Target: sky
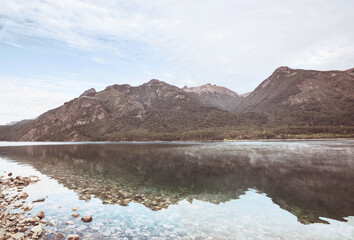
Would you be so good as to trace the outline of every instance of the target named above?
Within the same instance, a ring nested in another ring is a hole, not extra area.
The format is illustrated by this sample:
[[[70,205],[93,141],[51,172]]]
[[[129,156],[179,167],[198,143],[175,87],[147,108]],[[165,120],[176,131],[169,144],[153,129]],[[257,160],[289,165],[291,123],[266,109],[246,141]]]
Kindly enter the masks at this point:
[[[0,125],[19,120],[33,118],[78,96],[84,91],[92,87],[99,91],[112,84],[128,84],[136,86],[155,78],[180,87],[186,86],[197,86],[208,83],[224,86],[240,94],[252,91],[279,66],[287,66],[294,68],[324,70],[344,70],[354,67],[354,1],[350,0],[286,0],[249,1],[227,0],[108,0],[103,1],[95,0],[0,0]]]

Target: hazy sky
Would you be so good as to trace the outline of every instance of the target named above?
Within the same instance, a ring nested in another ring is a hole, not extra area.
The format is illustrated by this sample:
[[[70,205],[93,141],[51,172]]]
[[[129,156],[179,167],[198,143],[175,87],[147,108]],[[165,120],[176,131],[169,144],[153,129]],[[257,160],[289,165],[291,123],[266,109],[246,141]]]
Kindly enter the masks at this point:
[[[279,66],[287,66],[297,68],[327,70],[334,69],[342,70],[354,67],[354,0],[314,1],[308,0],[280,1],[192,0],[121,1],[117,0],[92,1],[88,0],[0,0],[0,124],[27,118],[32,118],[77,96],[87,89],[93,87],[100,91],[113,83],[139,85],[153,78],[159,79],[178,86],[194,86],[210,83],[225,86],[239,93],[251,91]]]

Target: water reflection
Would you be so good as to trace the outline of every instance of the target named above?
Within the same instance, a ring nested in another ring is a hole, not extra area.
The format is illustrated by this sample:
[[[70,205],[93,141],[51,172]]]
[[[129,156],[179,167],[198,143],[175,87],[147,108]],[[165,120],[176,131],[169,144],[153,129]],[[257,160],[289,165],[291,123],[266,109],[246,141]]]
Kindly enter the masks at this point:
[[[99,198],[106,204],[118,204],[124,206],[133,201],[157,211],[186,199],[191,202],[195,199],[217,204],[240,198],[250,187],[266,194],[279,206],[295,215],[301,223],[306,224],[318,222],[327,223],[319,217],[323,217],[344,221],[343,217],[354,216],[354,190],[352,186],[354,178],[353,142],[347,141],[340,144],[336,142],[306,142],[249,144],[245,143],[177,144],[101,144],[0,147],[0,156],[31,165],[43,173],[54,178],[66,187],[75,191],[81,199],[89,200],[92,195]]]

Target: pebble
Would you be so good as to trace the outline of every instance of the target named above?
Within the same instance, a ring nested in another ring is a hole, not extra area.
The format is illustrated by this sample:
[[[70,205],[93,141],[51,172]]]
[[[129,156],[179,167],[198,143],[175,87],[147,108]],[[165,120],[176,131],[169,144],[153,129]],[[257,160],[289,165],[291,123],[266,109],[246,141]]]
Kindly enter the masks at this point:
[[[41,212],[38,212],[36,216],[41,219],[45,217],[45,215],[43,211],[39,211]]]
[[[79,215],[78,213],[74,213],[73,212],[72,217],[76,218],[80,216]]]
[[[28,196],[29,195],[25,192],[23,192],[19,194],[19,197],[23,199],[26,199]]]
[[[8,203],[4,201],[3,201],[0,206],[3,208],[6,208],[8,205]]]
[[[92,217],[90,216],[84,216],[80,219],[84,222],[91,222],[92,221]]]
[[[30,230],[34,233],[37,233],[37,235],[41,235],[42,231],[43,231],[41,227],[42,226],[36,226],[34,227]]]

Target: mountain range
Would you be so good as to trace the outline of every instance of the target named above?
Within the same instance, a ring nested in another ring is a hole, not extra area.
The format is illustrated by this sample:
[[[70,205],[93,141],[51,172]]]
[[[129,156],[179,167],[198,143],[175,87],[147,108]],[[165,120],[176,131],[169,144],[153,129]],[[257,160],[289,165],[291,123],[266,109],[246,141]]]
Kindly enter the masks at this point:
[[[0,126],[0,140],[11,141],[122,141],[145,140],[218,140],[226,138],[237,139],[262,138],[275,138],[354,137],[354,68],[344,71],[321,71],[294,69],[287,67],[279,67],[252,92],[244,95],[240,95],[224,87],[208,84],[197,87],[186,87],[180,88],[155,79],[139,86],[121,85],[115,84],[99,92],[94,89],[89,89],[76,98],[55,109],[49,111],[32,120],[24,120],[11,125]]]

